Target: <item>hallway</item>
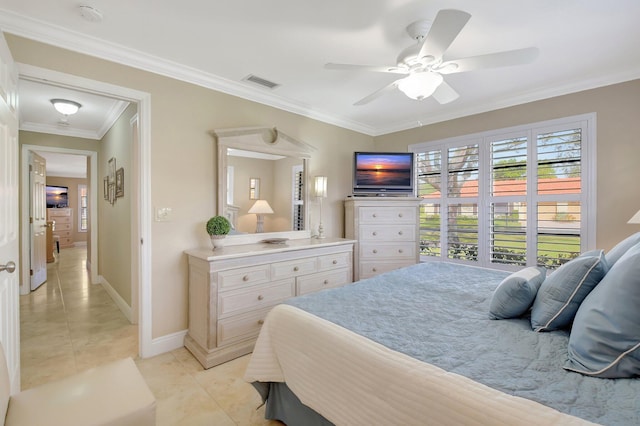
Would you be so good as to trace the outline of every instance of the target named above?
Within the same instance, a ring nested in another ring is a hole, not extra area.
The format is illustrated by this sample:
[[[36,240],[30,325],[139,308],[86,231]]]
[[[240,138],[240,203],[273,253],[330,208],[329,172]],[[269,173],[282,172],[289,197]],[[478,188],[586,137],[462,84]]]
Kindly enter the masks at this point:
[[[277,425],[282,423],[263,420],[264,408],[256,410],[260,402],[259,396],[250,384],[241,380],[249,357],[243,357],[205,371],[184,347],[143,361],[138,358],[138,327],[130,324],[101,285],[91,285],[86,267],[86,249],[82,247],[62,249],[55,262],[48,264],[48,280],[40,288],[20,298],[21,346],[21,377],[23,390],[114,360],[131,355],[157,400],[157,425],[218,425],[222,426]]]

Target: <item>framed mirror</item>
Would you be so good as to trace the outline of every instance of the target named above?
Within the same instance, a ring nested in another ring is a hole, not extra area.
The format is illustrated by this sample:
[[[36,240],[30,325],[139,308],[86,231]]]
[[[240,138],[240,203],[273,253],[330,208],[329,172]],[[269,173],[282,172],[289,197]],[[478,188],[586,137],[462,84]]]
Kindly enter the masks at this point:
[[[210,132],[217,143],[218,167],[218,179],[217,214],[228,217],[234,228],[227,238],[229,245],[257,242],[269,238],[310,238],[308,215],[308,167],[314,147],[291,137],[276,128],[260,127],[248,127],[246,128],[220,129]],[[254,212],[265,203],[270,207],[263,213],[249,213],[250,210]],[[246,186],[240,182],[249,182],[249,192]],[[262,226],[256,227],[259,218]],[[260,228],[263,232],[255,233]]]

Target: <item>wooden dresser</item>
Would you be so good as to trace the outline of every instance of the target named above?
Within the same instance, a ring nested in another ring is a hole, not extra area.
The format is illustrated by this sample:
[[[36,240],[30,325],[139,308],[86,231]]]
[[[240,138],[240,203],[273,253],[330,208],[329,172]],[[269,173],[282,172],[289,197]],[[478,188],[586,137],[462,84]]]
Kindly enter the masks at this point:
[[[419,199],[403,197],[356,197],[345,200],[345,238],[357,240],[354,251],[354,281],[373,276],[384,272],[418,263],[419,259]]]
[[[341,286],[353,281],[353,241],[334,238],[290,240],[285,244],[268,244],[264,243],[226,246],[221,249],[200,249],[187,251],[189,266],[189,329],[184,341],[185,346],[206,369],[251,352],[265,317],[271,308],[289,298],[327,288]]]
[[[59,239],[60,249],[64,248],[73,247],[73,216],[73,212],[71,208],[47,208],[47,220],[55,222],[53,228],[53,237],[57,236]]]

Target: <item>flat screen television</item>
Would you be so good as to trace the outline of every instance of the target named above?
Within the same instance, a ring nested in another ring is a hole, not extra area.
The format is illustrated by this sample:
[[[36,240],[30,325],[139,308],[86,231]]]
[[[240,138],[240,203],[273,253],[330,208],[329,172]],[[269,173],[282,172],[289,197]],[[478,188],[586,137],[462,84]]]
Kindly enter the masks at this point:
[[[46,185],[46,204],[47,208],[63,208],[68,207],[68,187],[64,186],[60,186]]]
[[[410,152],[354,152],[353,195],[373,195],[377,196],[394,195],[409,195],[414,194],[414,154]]]

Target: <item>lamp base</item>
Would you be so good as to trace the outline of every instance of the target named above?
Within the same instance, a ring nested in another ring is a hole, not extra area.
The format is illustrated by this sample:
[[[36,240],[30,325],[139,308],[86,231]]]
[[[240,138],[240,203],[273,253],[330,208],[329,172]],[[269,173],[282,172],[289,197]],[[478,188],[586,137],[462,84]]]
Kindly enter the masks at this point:
[[[264,219],[264,218],[263,214],[256,214],[257,218],[256,227],[256,233],[263,233]]]
[[[317,237],[318,239],[322,239],[325,238],[324,229],[322,223],[320,223],[318,229],[318,233]]]

